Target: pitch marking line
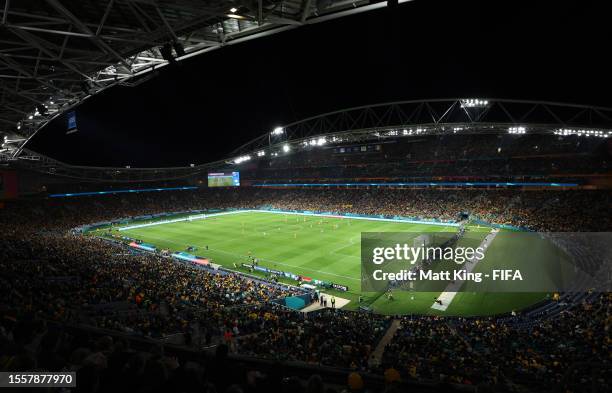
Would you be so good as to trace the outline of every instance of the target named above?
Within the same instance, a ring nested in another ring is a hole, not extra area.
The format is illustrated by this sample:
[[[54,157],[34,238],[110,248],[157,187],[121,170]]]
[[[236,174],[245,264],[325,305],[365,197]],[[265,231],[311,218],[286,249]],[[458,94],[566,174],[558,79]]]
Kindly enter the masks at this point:
[[[119,231],[133,230],[153,226],[188,221],[197,221],[212,217],[244,213],[250,213],[254,212],[308,216],[329,218],[355,220],[378,221],[398,223],[407,223],[425,225],[433,225],[449,227],[455,227],[460,225],[455,223],[446,223],[423,221],[395,219],[390,219],[371,217],[361,217],[343,216],[328,214],[305,213],[297,212],[275,211],[249,209],[251,210],[239,210],[210,214],[201,214],[175,219],[135,225],[118,228]],[[307,269],[303,267],[279,262],[263,258],[259,259],[275,264],[289,267],[343,278],[355,281],[362,281],[356,278],[319,270]],[[147,237],[183,246],[185,244],[149,235]],[[215,251],[239,257],[246,257],[237,254],[224,251],[211,249],[211,251]],[[345,245],[337,249],[347,248]],[[332,253],[342,255],[333,250]],[[203,246],[195,244],[199,247]]]
[[[324,271],[311,269],[289,264],[279,262],[265,258],[257,258],[260,260],[275,264],[303,270],[308,271],[339,277],[352,280],[353,281],[360,281],[362,280],[352,277],[346,276]],[[189,244],[182,243],[163,238],[158,237],[146,234],[146,236],[150,238],[169,243],[175,244],[181,246],[185,246]],[[237,257],[238,258],[245,258],[248,256],[229,252],[222,250],[209,248],[209,251],[217,252]],[[200,248],[206,247],[201,245],[195,244],[191,244]]]
[[[267,262],[278,265],[286,266],[288,267],[325,274],[327,275],[339,277],[352,280],[353,281],[362,281],[356,278],[337,274],[332,273],[324,271],[311,269],[289,264],[279,262],[265,258],[259,258],[257,259]],[[221,250],[211,250],[213,251],[220,252],[229,255],[242,258],[246,257],[246,256]]]
[[[247,212],[240,210],[238,211],[231,211],[219,213],[209,214],[197,214],[192,216],[184,217],[176,219],[166,220],[159,221],[142,224],[133,225],[125,227],[118,228],[119,231],[129,230],[147,227],[179,222],[190,221],[194,221],[207,218],[226,215]]]
[[[451,303],[464,282],[463,280],[459,280],[451,283],[446,287],[445,291],[441,293],[438,297],[442,304],[435,302],[431,307],[432,309],[436,309],[441,311],[445,311]],[[489,247],[499,231],[499,229],[494,228],[485,238],[479,247],[482,247],[485,251]],[[469,263],[464,264],[465,268],[464,270],[469,273],[473,271],[473,270],[480,261],[480,260],[474,261],[476,262],[468,261]]]

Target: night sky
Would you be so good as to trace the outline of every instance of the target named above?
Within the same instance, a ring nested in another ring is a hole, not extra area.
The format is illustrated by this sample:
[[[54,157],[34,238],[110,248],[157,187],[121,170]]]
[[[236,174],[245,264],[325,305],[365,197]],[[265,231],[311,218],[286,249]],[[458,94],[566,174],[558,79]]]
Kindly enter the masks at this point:
[[[490,97],[555,101],[612,106],[611,49],[612,28],[604,1],[455,1],[416,0],[402,5],[392,12],[386,9],[338,19],[223,48],[188,60],[172,68],[166,67],[153,79],[135,88],[115,88],[89,99],[76,110],[79,132],[66,136],[66,118],[50,124],[27,147],[68,163],[84,165],[148,167],[181,166],[220,159],[240,145],[280,125],[324,112],[359,105],[408,99],[466,97]]]

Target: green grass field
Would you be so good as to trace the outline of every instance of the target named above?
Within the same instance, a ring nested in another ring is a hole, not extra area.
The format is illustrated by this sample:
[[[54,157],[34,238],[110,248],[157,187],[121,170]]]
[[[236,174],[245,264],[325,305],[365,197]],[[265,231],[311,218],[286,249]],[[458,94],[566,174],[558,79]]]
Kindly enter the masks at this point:
[[[438,311],[430,308],[439,292],[394,291],[394,300],[388,299],[380,293],[360,293],[361,278],[360,241],[362,232],[454,232],[457,228],[435,225],[297,215],[252,211],[210,217],[198,220],[178,222],[124,230],[120,234],[153,244],[158,248],[183,251],[189,246],[197,246],[196,254],[210,259],[216,263],[232,270],[235,262],[239,267],[251,255],[258,258],[262,266],[349,286],[349,292],[325,291],[352,301],[344,308],[353,309],[358,308],[358,296],[362,295],[364,303],[376,312],[387,314],[488,315],[518,310],[542,300],[546,295],[541,293],[484,293],[466,292],[458,293],[446,311]],[[470,241],[478,243],[488,233],[489,228],[469,227]],[[106,231],[100,230],[92,234],[103,235]],[[491,247],[505,247],[494,242]]]

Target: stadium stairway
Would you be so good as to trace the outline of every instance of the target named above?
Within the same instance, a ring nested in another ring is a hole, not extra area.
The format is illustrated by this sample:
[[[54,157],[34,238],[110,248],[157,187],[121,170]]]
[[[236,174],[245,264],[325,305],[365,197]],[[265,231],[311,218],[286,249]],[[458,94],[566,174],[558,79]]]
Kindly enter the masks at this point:
[[[380,365],[383,355],[385,349],[387,345],[392,339],[395,335],[400,326],[400,320],[396,319],[392,321],[390,326],[385,334],[377,345],[375,349],[372,354],[370,361],[370,366],[376,366]]]

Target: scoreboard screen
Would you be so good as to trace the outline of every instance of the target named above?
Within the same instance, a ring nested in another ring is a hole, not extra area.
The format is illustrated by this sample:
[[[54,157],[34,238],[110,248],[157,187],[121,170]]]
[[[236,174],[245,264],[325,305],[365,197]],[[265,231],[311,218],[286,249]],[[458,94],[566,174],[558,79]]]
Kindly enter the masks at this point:
[[[208,187],[227,187],[240,186],[240,179],[239,172],[217,172],[215,173],[208,173]]]

